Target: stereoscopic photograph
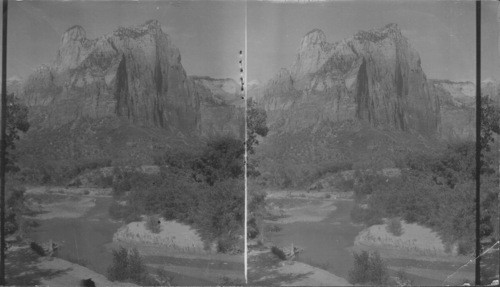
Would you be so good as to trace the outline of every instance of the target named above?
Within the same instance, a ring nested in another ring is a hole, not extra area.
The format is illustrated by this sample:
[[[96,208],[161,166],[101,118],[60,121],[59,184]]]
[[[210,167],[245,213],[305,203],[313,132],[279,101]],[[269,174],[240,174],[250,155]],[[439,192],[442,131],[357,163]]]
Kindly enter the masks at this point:
[[[480,202],[481,284],[498,286],[498,197],[499,67],[497,2],[483,1],[481,20],[482,38],[482,71],[480,84],[476,80],[476,1],[325,1],[321,2],[247,2],[248,97],[251,104],[266,121],[267,129],[259,138],[260,143],[248,157],[258,176],[248,176],[249,215],[248,280],[251,285],[341,286],[352,285],[442,286],[475,285],[476,276],[476,84],[482,89],[481,115],[481,189]]]
[[[433,0],[411,1],[382,0],[322,1],[145,1],[2,1],[2,99],[0,106],[0,137],[6,141],[0,147],[0,285],[35,286],[446,286],[499,285],[499,237],[500,9],[497,1]]]
[[[239,285],[244,283],[244,149],[245,114],[240,81],[239,52],[244,46],[244,2],[84,1],[9,1],[7,30],[8,140],[6,239],[6,281],[8,285],[89,286],[168,286]]]

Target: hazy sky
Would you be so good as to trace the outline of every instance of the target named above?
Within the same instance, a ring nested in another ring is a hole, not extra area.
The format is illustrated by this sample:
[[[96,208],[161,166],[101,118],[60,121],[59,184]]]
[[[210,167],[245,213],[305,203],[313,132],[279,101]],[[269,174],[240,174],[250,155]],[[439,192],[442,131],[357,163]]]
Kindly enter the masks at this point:
[[[249,80],[257,79],[263,81],[275,74],[282,67],[290,67],[295,58],[301,39],[306,33],[315,28],[323,29],[329,42],[335,42],[351,36],[358,31],[382,27],[389,23],[397,23],[412,45],[420,54],[424,71],[429,78],[435,78],[457,80],[473,80],[475,76],[475,45],[476,41],[475,26],[475,1],[362,1],[341,1],[320,3],[294,4],[255,2],[248,2],[248,20]],[[490,77],[499,74],[498,29],[496,21],[496,2],[490,2],[487,13],[485,8],[483,25],[485,29],[483,35],[487,42],[483,42],[483,47],[489,47],[488,58],[483,64]]]
[[[95,38],[111,32],[120,26],[126,27],[143,23],[150,19],[158,19],[165,27],[182,54],[182,63],[188,75],[204,75],[219,78],[239,78],[238,63],[239,58],[238,51],[245,49],[245,14],[247,18],[248,79],[266,81],[282,67],[289,68],[293,62],[302,37],[316,27],[324,31],[329,42],[335,42],[351,36],[358,31],[381,27],[389,23],[397,23],[421,56],[424,70],[428,77],[456,80],[473,80],[475,76],[475,1],[374,1],[360,0],[355,1],[333,1],[321,3],[291,4],[249,1],[186,1],[180,2],[152,1],[128,2],[120,1],[33,1],[9,2],[8,77],[15,75],[25,78],[37,66],[50,62],[55,58],[62,33],[71,26],[78,24],[85,28],[88,38]],[[500,56],[498,52],[498,26],[496,18],[497,1],[483,1],[483,77],[499,78],[500,72]]]
[[[188,75],[202,75],[220,78],[239,78],[239,50],[244,48],[244,22],[245,4],[241,2],[226,2],[190,1],[186,2],[146,1],[137,2],[127,1],[64,1],[31,1],[9,2],[8,29],[8,76],[17,75],[26,78],[32,69],[42,64],[50,62],[55,58],[62,33],[71,26],[78,24],[86,30],[88,38],[94,38],[112,32],[120,26],[126,27],[141,24],[150,19],[158,19],[165,28],[180,51],[183,65]]]

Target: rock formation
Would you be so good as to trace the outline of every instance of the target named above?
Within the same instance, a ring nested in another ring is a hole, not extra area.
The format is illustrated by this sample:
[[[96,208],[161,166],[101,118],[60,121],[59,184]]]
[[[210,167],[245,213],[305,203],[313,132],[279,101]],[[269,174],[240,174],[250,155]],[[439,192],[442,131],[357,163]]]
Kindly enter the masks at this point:
[[[476,110],[475,106],[476,88],[475,84],[471,82],[455,82],[447,80],[430,80],[431,92],[438,97],[440,104],[440,120],[439,138],[446,141],[461,140],[463,139],[474,140],[476,131],[475,122],[476,116],[475,112]]]
[[[279,131],[294,131],[310,128],[314,129],[324,121],[339,122],[350,120],[357,120],[368,123],[374,127],[411,132],[432,137],[439,129],[439,99],[429,91],[429,85],[422,69],[419,55],[412,47],[395,24],[390,24],[382,28],[358,33],[352,37],[336,43],[328,43],[323,32],[317,29],[310,32],[303,38],[295,61],[289,70],[283,69],[263,87],[254,90],[255,96],[268,112],[273,129]]]
[[[95,39],[87,39],[85,30],[79,26],[73,26],[62,35],[56,59],[53,63],[39,68],[28,78],[20,95],[30,108],[33,122],[42,127],[55,127],[81,119],[99,119],[111,117],[125,118],[130,122],[139,126],[159,127],[172,132],[201,135],[220,132],[242,133],[238,129],[225,127],[241,119],[237,114],[234,102],[229,103],[223,98],[211,103],[226,115],[223,123],[211,123],[209,132],[203,130],[207,125],[207,115],[203,114],[207,101],[225,87],[211,87],[213,79],[202,80],[191,80],[187,75],[181,63],[181,55],[157,20],[152,20],[138,26],[118,29],[112,33]],[[236,97],[238,90],[223,91]]]

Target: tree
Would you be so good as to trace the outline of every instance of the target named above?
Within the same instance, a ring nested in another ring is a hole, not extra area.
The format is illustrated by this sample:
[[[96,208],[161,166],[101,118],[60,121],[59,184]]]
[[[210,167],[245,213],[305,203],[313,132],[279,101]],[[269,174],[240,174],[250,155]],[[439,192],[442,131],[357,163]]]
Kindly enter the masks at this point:
[[[195,160],[192,168],[200,174],[209,185],[214,185],[215,182],[226,179],[233,178],[237,178],[243,174],[244,168],[243,156],[244,154],[244,146],[242,141],[231,137],[221,137],[210,141],[207,145],[200,158]]]
[[[257,106],[256,102],[249,98],[247,101],[247,139],[246,143],[247,151],[250,155],[255,153],[254,147],[259,144],[258,137],[259,136],[263,137],[267,136],[269,130],[266,123],[267,121],[267,116],[265,110]],[[261,174],[257,170],[257,161],[252,158],[248,158],[247,165],[247,175],[252,177],[256,177]]]
[[[137,284],[141,284],[148,279],[146,267],[141,256],[136,248],[129,250],[121,246],[118,250],[113,250],[113,261],[111,266],[107,270],[108,274],[108,278],[112,281],[129,281],[133,282]]]
[[[113,256],[113,260],[112,264],[108,269],[108,278],[112,281],[123,281],[127,279],[128,277],[128,250],[123,247],[121,247],[117,250],[113,250],[112,252]]]
[[[6,147],[7,153],[6,160],[7,158],[6,165],[7,171],[14,171],[14,172],[19,170],[15,164],[13,156],[8,152],[16,148],[15,143],[19,138],[19,132],[27,132],[30,126],[28,120],[28,108],[17,100],[12,93],[7,98],[7,111],[6,134]]]
[[[385,263],[381,258],[379,253],[375,251],[376,252],[368,253],[367,251],[363,251],[360,253],[354,253],[354,267],[349,272],[349,279],[350,283],[354,284],[373,285],[371,284],[380,285],[386,285],[389,281],[389,275],[387,267]]]
[[[266,137],[269,130],[266,123],[267,117],[265,110],[257,106],[256,102],[249,98],[247,101],[247,140],[246,144],[248,153],[253,154],[255,153],[254,146],[259,144],[257,136]]]
[[[491,147],[490,144],[494,142],[493,133],[498,134],[500,133],[500,111],[493,101],[489,96],[485,96],[482,100],[481,107],[481,149],[485,151],[490,151]]]
[[[227,252],[233,249],[238,240],[239,235],[241,235],[244,227],[244,222],[245,206],[243,181],[235,179],[219,182],[201,193],[202,200],[199,203],[199,209],[197,215],[197,226],[201,236],[205,239],[210,241],[217,239],[219,252]]]

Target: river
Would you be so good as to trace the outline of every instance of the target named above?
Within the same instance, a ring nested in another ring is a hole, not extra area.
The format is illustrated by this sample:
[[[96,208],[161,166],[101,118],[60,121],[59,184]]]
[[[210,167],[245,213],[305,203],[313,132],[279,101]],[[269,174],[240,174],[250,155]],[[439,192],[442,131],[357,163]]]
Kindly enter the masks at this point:
[[[116,248],[116,244],[112,244],[113,235],[122,224],[109,219],[108,209],[113,200],[111,197],[97,197],[94,207],[89,210],[85,215],[79,218],[56,218],[44,220],[40,220],[40,226],[36,228],[30,233],[30,237],[37,242],[46,242],[49,240],[62,244],[57,253],[57,257],[82,265],[101,274],[106,275],[107,269],[112,264],[112,247]],[[146,264],[165,266],[169,265],[192,268],[209,266],[211,271],[243,269],[243,264],[231,262],[222,262],[217,260],[197,259],[185,259],[163,256],[145,256],[144,259]],[[173,278],[171,283],[178,286],[209,285],[214,285],[219,282],[215,282],[203,278],[190,276],[182,273],[176,272],[166,271],[167,274]]]
[[[338,276],[348,279],[349,270],[353,267],[353,262],[352,249],[356,237],[363,227],[352,222],[350,216],[350,212],[354,204],[353,200],[337,200],[335,203],[337,209],[333,211],[323,220],[319,222],[298,222],[283,224],[275,224],[280,226],[281,230],[277,232],[267,232],[265,235],[266,241],[271,241],[274,245],[283,246],[289,246],[293,244],[303,249],[296,260],[304,263],[326,270]],[[443,280],[447,275],[451,274],[461,266],[461,264],[451,262],[437,261],[429,261],[410,259],[401,259],[397,258],[391,259],[386,258],[385,260],[389,268],[390,275],[394,275],[399,268],[418,270],[422,274],[408,274],[408,277],[412,279],[414,284],[421,285],[443,285]],[[461,271],[469,272],[473,271],[473,263],[472,265],[461,269]],[[429,278],[426,273],[436,272]]]

